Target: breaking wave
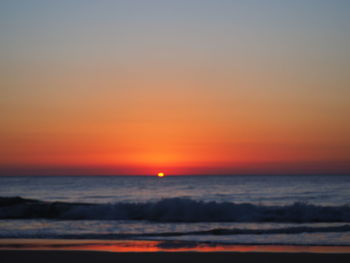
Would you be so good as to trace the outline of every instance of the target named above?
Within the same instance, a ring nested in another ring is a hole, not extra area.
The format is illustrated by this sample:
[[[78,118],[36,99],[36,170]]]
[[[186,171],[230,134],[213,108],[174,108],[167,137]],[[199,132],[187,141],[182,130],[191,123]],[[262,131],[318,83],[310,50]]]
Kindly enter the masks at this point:
[[[240,204],[229,202],[206,202],[183,198],[172,198],[164,199],[154,202],[129,203],[125,202],[120,202],[112,204],[96,204],[80,203],[58,202],[49,202],[18,197],[0,197],[0,219],[36,219],[41,218],[45,219],[68,220],[144,220],[158,222],[292,222],[297,223],[320,222],[350,222],[350,208],[348,205],[338,206],[322,206],[305,203],[295,203],[290,205],[280,206],[269,206],[250,204],[248,203]],[[346,230],[350,227],[346,225]]]

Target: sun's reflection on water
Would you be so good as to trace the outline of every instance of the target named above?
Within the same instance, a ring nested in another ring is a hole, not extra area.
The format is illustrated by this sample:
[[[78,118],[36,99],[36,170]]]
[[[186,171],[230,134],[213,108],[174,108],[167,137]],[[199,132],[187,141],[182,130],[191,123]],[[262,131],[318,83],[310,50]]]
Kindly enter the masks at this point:
[[[238,245],[189,242],[165,241],[157,241],[125,240],[121,241],[109,240],[65,240],[43,239],[2,239],[0,242],[0,250],[17,250],[66,250],[95,251],[118,252],[204,252],[279,252],[300,253],[304,252],[311,253],[350,253],[350,246],[304,246],[282,245]]]

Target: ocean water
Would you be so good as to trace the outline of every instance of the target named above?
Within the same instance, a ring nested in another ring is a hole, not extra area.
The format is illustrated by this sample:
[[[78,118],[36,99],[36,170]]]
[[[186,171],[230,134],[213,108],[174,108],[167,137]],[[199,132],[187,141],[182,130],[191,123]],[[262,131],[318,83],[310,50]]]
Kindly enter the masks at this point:
[[[350,245],[350,176],[245,176],[170,176],[162,178],[150,176],[0,176],[0,238],[43,238],[76,239],[141,240],[170,240],[238,244]]]

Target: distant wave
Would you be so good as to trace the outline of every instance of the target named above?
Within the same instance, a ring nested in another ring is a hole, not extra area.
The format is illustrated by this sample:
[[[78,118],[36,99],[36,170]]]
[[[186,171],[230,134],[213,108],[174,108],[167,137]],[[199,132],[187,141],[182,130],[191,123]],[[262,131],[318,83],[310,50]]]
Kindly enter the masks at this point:
[[[0,219],[33,219],[38,218],[68,220],[145,220],[159,222],[296,222],[302,223],[313,222],[350,222],[350,206],[321,206],[304,203],[295,203],[291,205],[281,206],[268,206],[249,204],[239,204],[228,202],[209,202],[199,201],[183,198],[171,198],[165,199],[155,202],[150,202],[132,203],[120,202],[112,204],[99,204],[56,202],[49,202],[31,199],[26,199],[19,197],[0,197]]]

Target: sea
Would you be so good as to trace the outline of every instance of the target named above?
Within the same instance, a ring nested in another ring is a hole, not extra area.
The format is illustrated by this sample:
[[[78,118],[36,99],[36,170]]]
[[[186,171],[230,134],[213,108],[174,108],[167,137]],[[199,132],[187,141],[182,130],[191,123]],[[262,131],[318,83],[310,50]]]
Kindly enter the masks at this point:
[[[272,245],[303,245],[350,246],[350,176],[323,175],[319,176],[314,175],[302,176],[297,175],[283,176],[254,175],[208,176],[192,175],[194,176],[165,176],[161,178],[153,176],[0,176],[0,239],[26,239],[127,240],[183,241],[227,244]]]

